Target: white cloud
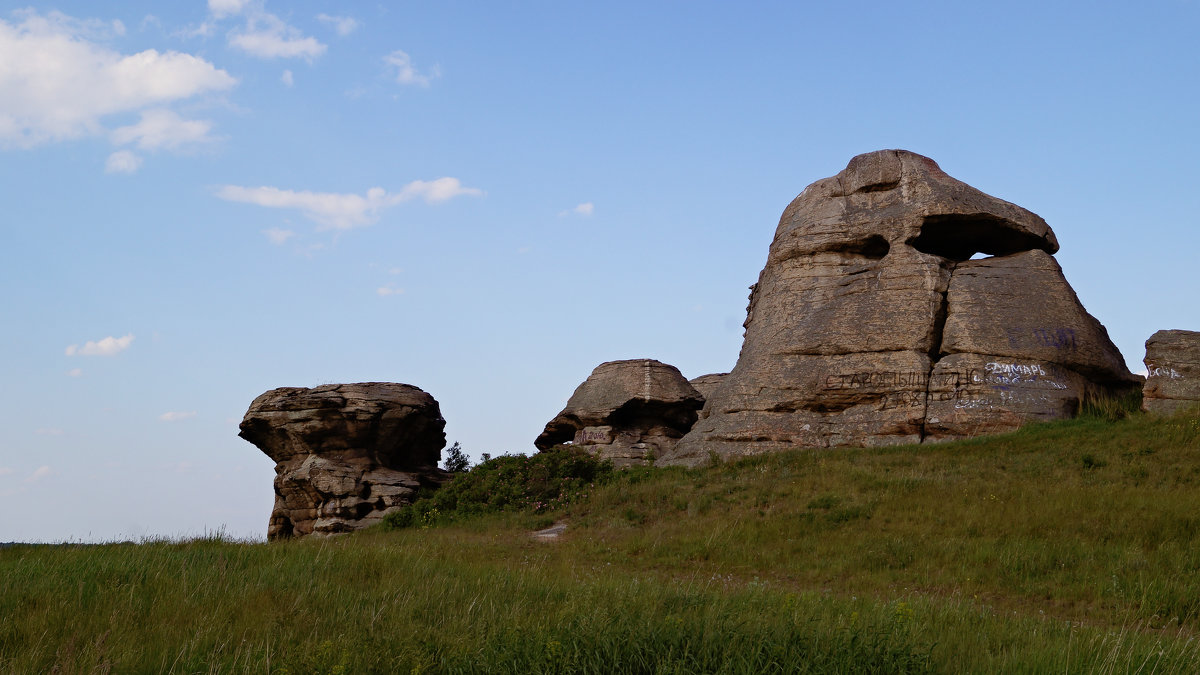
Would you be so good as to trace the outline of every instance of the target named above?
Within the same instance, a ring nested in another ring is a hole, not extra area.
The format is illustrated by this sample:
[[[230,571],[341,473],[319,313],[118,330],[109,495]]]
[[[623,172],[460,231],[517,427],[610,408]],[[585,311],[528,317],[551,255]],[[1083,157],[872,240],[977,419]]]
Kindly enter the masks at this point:
[[[282,245],[290,238],[295,235],[295,232],[275,227],[262,231],[274,245]]]
[[[32,11],[17,12],[18,23],[0,22],[0,146],[30,147],[43,143],[103,133],[102,117],[119,113],[127,113],[233,87],[238,80],[203,59],[182,52],[147,50],[126,56],[94,41],[100,30],[94,22],[79,21],[55,12],[43,16]],[[105,24],[107,33],[118,32],[117,24]]]
[[[82,368],[73,368],[75,369],[68,370],[66,374],[71,377],[78,377],[82,376],[83,372]]]
[[[174,32],[173,35],[177,37],[190,38],[210,38],[215,32],[216,26],[212,23],[205,21],[194,27],[184,28]]]
[[[134,173],[139,169],[142,163],[143,159],[131,151],[125,150],[120,150],[110,154],[105,164],[105,173]]]
[[[12,468],[4,467],[0,467],[0,476],[4,475],[8,475],[14,473],[14,471]]]
[[[134,339],[134,334],[128,334],[120,338],[110,336],[97,341],[88,341],[82,347],[72,344],[65,349],[65,355],[70,356],[112,356],[128,348]]]
[[[430,204],[443,202],[458,196],[480,196],[484,194],[482,190],[475,188],[464,188],[458,179],[450,177],[444,177],[429,181],[416,180],[404,186],[398,196],[400,201],[406,201],[412,198],[421,198]]]
[[[440,70],[435,66],[427,76],[418,72],[413,64],[409,55],[405,51],[397,50],[384,57],[384,63],[395,69],[395,82],[406,85],[416,85],[428,88],[431,80],[440,76]]]
[[[306,217],[318,223],[324,229],[347,229],[370,224],[376,221],[383,210],[414,199],[421,199],[431,204],[443,202],[458,196],[482,196],[484,191],[474,188],[463,187],[458,179],[449,176],[429,181],[414,181],[404,186],[399,192],[391,193],[379,187],[370,188],[365,195],[349,193],[327,193],[285,190],[264,186],[255,188],[231,185],[221,186],[215,195],[222,200],[254,204],[266,207],[298,210]]]
[[[34,431],[36,435],[51,436],[60,436],[64,434],[63,430],[56,428],[40,428]]]
[[[159,416],[159,419],[166,422],[173,422],[182,420],[192,418],[197,416],[197,412],[193,411],[182,412],[180,411],[170,411]]]
[[[559,216],[566,216],[572,214],[584,216],[591,216],[594,212],[594,204],[591,202],[584,202],[568,210],[559,211]]]
[[[249,0],[208,0],[208,10],[217,18],[223,18],[227,16],[240,14],[249,4]]]
[[[389,284],[387,285],[376,289],[377,294],[382,297],[386,297],[394,295],[400,295],[405,292],[403,288],[399,288]]]
[[[388,270],[388,275],[399,275],[403,273],[403,268],[395,267]]]
[[[303,36],[299,30],[287,24],[276,16],[265,12],[260,12],[249,17],[244,28],[229,33],[229,44],[259,58],[302,58],[311,61],[325,52],[327,47],[314,38]]]
[[[31,475],[23,481],[27,483],[33,483],[51,474],[52,470],[49,466],[43,465],[35,470]]]
[[[288,87],[292,87],[294,84],[294,78],[293,74],[291,70],[284,70],[281,76],[281,81]]]
[[[111,132],[112,141],[118,145],[134,143],[142,150],[154,150],[162,148],[175,150],[182,146],[206,143],[216,140],[208,134],[213,126],[211,122],[200,120],[186,120],[171,110],[159,108],[142,111],[140,121],[132,125],[117,128]]]
[[[323,13],[316,16],[317,19],[325,23],[332,25],[339,36],[347,36],[359,27],[359,22],[355,19],[351,17],[337,16],[331,16]]]

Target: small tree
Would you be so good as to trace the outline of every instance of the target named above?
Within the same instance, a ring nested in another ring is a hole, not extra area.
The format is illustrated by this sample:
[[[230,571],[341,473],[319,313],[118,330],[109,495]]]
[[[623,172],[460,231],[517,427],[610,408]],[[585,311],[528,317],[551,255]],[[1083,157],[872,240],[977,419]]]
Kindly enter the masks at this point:
[[[470,466],[468,456],[462,450],[459,442],[456,441],[446,452],[444,462],[444,469],[451,473],[460,473],[467,472]]]

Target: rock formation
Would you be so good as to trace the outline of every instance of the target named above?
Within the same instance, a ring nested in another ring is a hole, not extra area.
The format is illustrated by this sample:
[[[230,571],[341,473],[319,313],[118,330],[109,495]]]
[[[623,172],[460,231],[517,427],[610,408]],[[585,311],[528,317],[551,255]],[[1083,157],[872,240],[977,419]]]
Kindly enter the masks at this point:
[[[715,373],[699,376],[688,381],[706,400],[713,393],[718,386],[729,373]]]
[[[734,457],[801,446],[884,445],[956,438],[1013,429],[1027,421],[1073,416],[1083,395],[1139,386],[1101,324],[1085,312],[1052,255],[1059,247],[1051,228],[1034,213],[988,195],[945,174],[933,160],[907,151],[887,150],[856,156],[840,174],[810,184],[784,211],[758,283],[753,286],[747,312],[745,340],[737,364],[709,396],[699,422],[658,464],[702,464],[711,456]]]
[[[671,449],[695,422],[704,399],[675,367],[650,359],[603,362],[575,391],[562,411],[549,422],[534,444],[541,451],[561,443],[570,442],[614,463],[618,468],[648,463]]]
[[[285,387],[271,390],[254,399],[241,423],[239,436],[252,443],[276,462],[275,501],[268,529],[268,539],[347,532],[378,522],[389,510],[411,502],[420,486],[437,486],[446,476],[436,467],[445,443],[444,422],[436,399],[415,386],[374,382],[353,384],[331,384],[310,388]]]
[[[1180,330],[1159,330],[1147,340],[1145,363],[1148,375],[1143,390],[1143,410],[1157,414],[1170,414],[1192,406],[1200,405],[1200,332]]]

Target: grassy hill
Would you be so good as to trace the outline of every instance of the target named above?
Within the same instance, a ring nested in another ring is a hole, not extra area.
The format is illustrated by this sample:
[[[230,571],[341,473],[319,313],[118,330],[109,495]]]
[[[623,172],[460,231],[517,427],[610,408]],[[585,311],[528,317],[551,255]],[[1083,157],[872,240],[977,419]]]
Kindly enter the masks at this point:
[[[932,446],[790,452],[700,470],[636,469],[575,487],[571,500],[455,519],[429,508],[399,531],[380,528],[333,540],[256,544],[211,539],[86,547],[10,547],[0,550],[0,672],[540,673],[841,672],[1088,672],[1194,673],[1200,671],[1200,418],[1156,420],[1136,415],[1116,422],[1094,417],[1027,428],[1014,434]],[[536,540],[528,532],[556,521],[567,521],[567,531],[555,541]]]

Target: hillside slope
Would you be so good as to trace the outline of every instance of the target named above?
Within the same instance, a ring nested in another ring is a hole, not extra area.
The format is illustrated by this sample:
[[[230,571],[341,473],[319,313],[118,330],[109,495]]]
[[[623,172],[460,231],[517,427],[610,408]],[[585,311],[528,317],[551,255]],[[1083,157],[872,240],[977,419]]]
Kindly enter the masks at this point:
[[[0,669],[9,672],[459,672],[1196,672],[1200,657],[1200,418],[1153,420],[1139,415],[1118,422],[1084,419],[1027,428],[1014,434],[932,446],[789,452],[701,470],[639,469],[619,473],[559,510],[507,512],[395,531],[378,529],[332,540],[263,544],[205,540],[82,547],[10,547],[0,551]],[[528,531],[555,521],[568,523],[565,533],[553,541],[534,540]]]

